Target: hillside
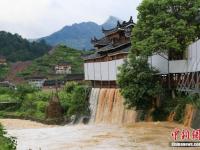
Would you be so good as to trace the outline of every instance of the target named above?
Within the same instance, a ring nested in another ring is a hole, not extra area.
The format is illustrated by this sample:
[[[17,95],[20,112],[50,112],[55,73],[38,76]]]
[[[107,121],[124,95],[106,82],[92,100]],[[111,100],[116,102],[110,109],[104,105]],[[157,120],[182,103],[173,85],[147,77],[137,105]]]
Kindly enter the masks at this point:
[[[85,22],[77,24],[73,24],[72,26],[66,26],[64,27],[60,30],[46,37],[41,38],[40,40],[43,39],[49,44],[53,46],[57,45],[58,44],[62,44],[67,45],[67,46],[72,48],[81,50],[86,49],[91,49],[93,48],[90,42],[92,37],[97,36],[95,37],[99,38],[103,36],[102,29],[102,27],[109,29],[115,26],[116,26],[117,22],[119,19],[115,17],[111,16],[112,17],[109,17],[105,23],[101,25],[99,25],[93,22]]]
[[[7,65],[0,65],[0,81],[6,78],[7,75],[9,71],[9,66]]]
[[[58,46],[53,50],[49,53],[39,58],[35,59],[29,67],[24,71],[17,75],[24,77],[35,76],[43,76],[50,77],[55,76],[54,66],[60,62],[62,61],[66,61],[71,63],[72,65],[72,73],[83,73],[83,61],[81,58],[82,55],[89,52],[81,51],[77,50],[63,46],[59,45],[61,46]]]
[[[13,82],[11,83],[15,83],[15,84],[24,82],[24,79],[17,76],[18,73],[20,73],[25,70],[31,65],[31,61],[26,61],[22,62],[17,62],[10,64],[10,67],[5,79],[8,81]]]
[[[48,52],[51,48],[42,40],[39,42],[30,42],[27,40],[22,38],[20,35],[16,34],[12,34],[4,31],[0,31],[0,56],[2,55],[6,57],[8,61],[14,62],[19,61],[21,61],[32,60],[43,55]]]

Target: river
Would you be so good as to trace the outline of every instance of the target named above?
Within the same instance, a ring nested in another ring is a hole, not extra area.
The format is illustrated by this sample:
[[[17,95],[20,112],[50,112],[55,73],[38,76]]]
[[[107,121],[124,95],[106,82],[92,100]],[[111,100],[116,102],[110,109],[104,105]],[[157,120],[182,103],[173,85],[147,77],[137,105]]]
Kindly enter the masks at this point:
[[[53,126],[45,125],[31,121],[14,119],[0,119],[0,121],[7,130],[9,136],[13,136],[17,138],[17,150],[80,150],[162,150],[169,149],[173,150],[173,148],[169,147],[169,143],[171,140],[171,131],[176,127],[183,127],[177,124],[165,122],[145,123],[136,123],[133,125],[126,126],[108,125],[93,125],[57,126]]]

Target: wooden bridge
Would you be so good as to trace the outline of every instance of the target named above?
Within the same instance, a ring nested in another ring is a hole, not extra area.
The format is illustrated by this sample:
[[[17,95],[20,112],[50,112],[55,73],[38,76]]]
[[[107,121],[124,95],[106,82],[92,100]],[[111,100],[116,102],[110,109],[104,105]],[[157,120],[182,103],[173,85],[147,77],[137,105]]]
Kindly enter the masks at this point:
[[[183,92],[190,94],[194,94],[196,93],[200,94],[200,72],[198,68],[199,68],[200,64],[200,58],[198,61],[194,62],[191,64],[191,68],[187,68],[187,71],[186,72],[181,74],[179,77],[177,86],[177,90]]]
[[[176,90],[188,94],[200,93],[200,39],[195,42],[190,45],[189,45],[188,49],[185,53],[185,55],[181,54],[181,56],[177,56],[177,58],[171,59],[177,54],[168,54],[160,53],[162,54],[156,53],[155,53],[151,56],[148,58],[148,62],[151,66],[159,71],[158,75],[161,79],[161,81],[162,85],[172,89],[176,88]]]

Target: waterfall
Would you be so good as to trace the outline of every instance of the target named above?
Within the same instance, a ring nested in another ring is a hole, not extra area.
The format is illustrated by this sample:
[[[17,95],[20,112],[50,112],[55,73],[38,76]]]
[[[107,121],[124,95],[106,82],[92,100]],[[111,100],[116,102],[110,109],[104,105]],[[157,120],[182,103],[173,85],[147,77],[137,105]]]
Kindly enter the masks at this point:
[[[90,123],[94,123],[95,119],[97,106],[99,94],[100,89],[98,88],[92,88],[89,101],[90,105],[90,115],[91,113]]]
[[[190,104],[187,104],[185,110],[184,121],[183,119],[184,126],[189,127],[191,127],[193,120],[194,116],[195,118],[195,113],[196,109]]]
[[[96,89],[93,88],[91,92],[90,98],[90,102],[91,106],[90,105],[91,113],[91,121],[89,122],[95,122],[96,124],[100,123],[109,124],[130,124],[135,122],[136,118],[136,111],[126,109],[124,105],[124,99],[121,95],[119,89],[112,88],[108,88]]]
[[[198,109],[198,108],[191,105],[192,104],[187,104],[185,109],[184,120],[183,119],[184,126],[188,127],[192,127],[194,129],[199,129],[200,127],[200,109]]]
[[[170,112],[169,117],[168,115],[167,121],[172,122],[173,122],[176,114],[176,112],[172,111],[174,112]]]

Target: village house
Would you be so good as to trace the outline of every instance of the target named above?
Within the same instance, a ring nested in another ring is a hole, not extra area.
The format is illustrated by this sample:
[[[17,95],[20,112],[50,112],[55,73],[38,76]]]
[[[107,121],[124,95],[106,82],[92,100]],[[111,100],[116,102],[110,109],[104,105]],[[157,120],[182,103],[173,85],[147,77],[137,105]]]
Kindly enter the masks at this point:
[[[71,82],[72,81],[77,82],[81,83],[80,82],[84,81],[84,74],[69,74],[65,76],[63,80],[45,80],[44,85],[43,83],[43,88],[46,89],[52,89],[57,87],[60,88],[64,86],[67,82]]]
[[[62,62],[58,64],[55,66],[55,73],[58,74],[71,74],[72,73],[71,68],[72,70],[71,63],[67,62]]]
[[[0,55],[0,65],[6,65],[7,64],[6,59],[5,57]]]
[[[34,87],[38,88],[42,88],[44,83],[47,79],[48,78],[42,77],[37,76],[35,77],[31,77],[27,78],[29,84]]]
[[[93,87],[115,87],[117,86],[116,81],[118,71],[118,67],[122,64],[123,64],[125,58],[126,60],[128,53],[128,52],[131,46],[131,31],[135,24],[133,21],[132,16],[128,22],[125,21],[121,23],[118,20],[117,25],[117,26],[109,30],[102,28],[102,32],[106,35],[102,38],[98,40],[95,36],[91,41],[91,42],[94,46],[96,50],[94,54],[83,57],[84,61],[84,70],[85,80],[93,82],[92,83]]]
[[[44,85],[43,83],[43,88],[46,89],[50,89],[63,87],[65,85],[65,81],[63,80],[45,80]]]
[[[7,87],[15,89],[16,88],[15,84],[12,83],[8,81],[0,81],[0,87]]]

